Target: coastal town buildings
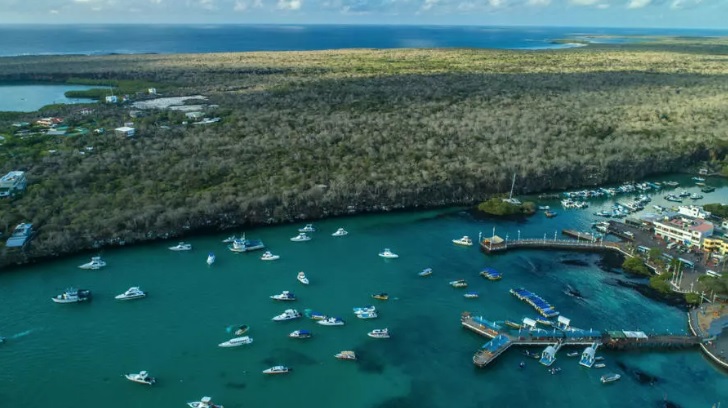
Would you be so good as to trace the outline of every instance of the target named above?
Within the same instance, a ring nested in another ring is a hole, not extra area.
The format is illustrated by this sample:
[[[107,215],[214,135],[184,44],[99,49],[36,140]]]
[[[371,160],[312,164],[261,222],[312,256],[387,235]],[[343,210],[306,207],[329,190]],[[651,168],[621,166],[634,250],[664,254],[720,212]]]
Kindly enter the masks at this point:
[[[0,197],[5,197],[17,192],[24,191],[27,185],[27,182],[24,171],[12,171],[0,178]]]
[[[671,218],[653,221],[655,236],[666,241],[677,242],[689,247],[701,247],[704,239],[713,235],[714,227],[711,222],[698,218],[694,218],[682,215],[678,215]]]
[[[46,117],[48,118],[43,118],[36,120],[36,124],[40,126],[49,127],[53,127],[59,124],[63,123],[63,119],[58,117]]]
[[[127,126],[123,126],[115,129],[115,133],[120,136],[132,137],[135,136],[135,128]]]
[[[704,239],[703,246],[703,250],[724,255],[728,253],[728,238],[715,236],[713,237],[709,237]]]
[[[678,214],[684,215],[695,218],[706,219],[710,217],[711,213],[707,211],[704,211],[702,206],[692,205],[687,206],[678,206]]]

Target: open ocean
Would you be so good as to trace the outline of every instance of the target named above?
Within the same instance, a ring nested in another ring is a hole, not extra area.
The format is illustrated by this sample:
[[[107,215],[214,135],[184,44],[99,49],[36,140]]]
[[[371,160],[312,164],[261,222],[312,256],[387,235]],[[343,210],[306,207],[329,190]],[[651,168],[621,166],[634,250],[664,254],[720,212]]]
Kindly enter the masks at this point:
[[[728,36],[728,30],[589,28],[533,27],[445,26],[301,25],[5,25],[0,27],[0,56],[59,54],[162,53],[191,53],[338,49],[347,48],[451,48],[455,47],[474,48],[527,49],[565,48],[575,45],[553,44],[553,40],[568,38],[581,39],[593,35],[605,35],[618,37],[639,35],[674,36]],[[628,38],[599,38],[594,42],[625,42]]]

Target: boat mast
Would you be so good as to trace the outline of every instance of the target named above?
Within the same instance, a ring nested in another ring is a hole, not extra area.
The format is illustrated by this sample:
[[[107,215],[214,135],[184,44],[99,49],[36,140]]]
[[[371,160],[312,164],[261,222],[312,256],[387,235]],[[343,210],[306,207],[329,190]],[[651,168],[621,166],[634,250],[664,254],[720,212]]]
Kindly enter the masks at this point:
[[[509,200],[509,202],[512,198],[514,187],[515,183],[516,173],[514,173],[512,181],[512,186],[510,191]]]

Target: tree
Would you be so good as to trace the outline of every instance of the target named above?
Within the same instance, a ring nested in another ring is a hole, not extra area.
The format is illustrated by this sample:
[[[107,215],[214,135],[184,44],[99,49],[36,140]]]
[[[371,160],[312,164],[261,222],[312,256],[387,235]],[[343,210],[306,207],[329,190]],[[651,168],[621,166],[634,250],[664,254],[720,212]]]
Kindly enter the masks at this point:
[[[623,270],[629,273],[646,276],[650,276],[650,271],[641,259],[637,257],[627,257],[621,266]]]

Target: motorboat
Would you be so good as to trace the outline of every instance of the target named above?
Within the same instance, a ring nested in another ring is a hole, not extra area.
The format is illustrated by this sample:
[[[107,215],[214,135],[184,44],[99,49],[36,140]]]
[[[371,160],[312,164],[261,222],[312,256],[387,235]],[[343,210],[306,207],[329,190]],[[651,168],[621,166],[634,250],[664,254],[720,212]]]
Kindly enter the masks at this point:
[[[689,197],[690,195],[690,193],[688,191],[684,190],[682,191],[677,195],[680,197]]]
[[[312,320],[323,320],[327,318],[329,317],[321,313],[314,311],[310,309],[305,309],[304,312],[305,316]]]
[[[475,299],[479,297],[479,293],[477,292],[468,292],[464,294],[464,297],[468,299]]]
[[[345,360],[355,360],[357,359],[356,355],[354,351],[342,351],[336,354],[335,353],[335,358]]]
[[[458,239],[454,239],[451,241],[455,244],[465,246],[472,246],[473,244],[472,239],[467,236],[463,236],[463,237]]]
[[[310,232],[314,232],[316,231],[312,224],[307,224],[303,227],[298,229],[299,232],[304,233]]]
[[[247,325],[240,325],[242,326],[238,326],[234,333],[237,336],[241,336],[249,331],[250,327]]]
[[[131,287],[123,293],[114,297],[117,300],[130,300],[142,298],[146,296],[146,293],[142,291],[139,287]]]
[[[334,237],[340,237],[348,235],[348,233],[345,229],[341,228],[339,228],[331,235]]]
[[[602,363],[598,363],[593,365],[593,368],[605,368],[606,366],[606,364]]]
[[[431,268],[427,268],[422,271],[418,273],[419,276],[424,277],[432,275],[433,271]]]
[[[233,240],[231,245],[228,246],[228,249],[232,252],[241,253],[264,249],[265,247],[264,243],[260,240],[252,240],[246,239],[244,233],[241,238],[237,238]]]
[[[305,233],[299,233],[297,236],[290,238],[291,241],[296,242],[301,242],[310,241],[311,239],[312,238]]]
[[[91,298],[91,291],[86,289],[81,289],[69,288],[63,293],[51,299],[56,303],[74,303],[86,301]]]
[[[379,253],[379,256],[383,258],[390,259],[395,259],[399,257],[400,256],[392,252],[391,251],[389,248],[385,248],[382,252]]]
[[[187,403],[190,408],[225,408],[221,405],[217,405],[213,403],[212,402],[210,397],[204,396],[206,397],[202,397],[200,401],[189,402]]]
[[[387,328],[383,329],[375,329],[371,331],[367,334],[369,337],[376,338],[389,338],[390,336]]]
[[[188,251],[192,249],[192,245],[188,243],[180,242],[175,246],[169,247],[169,250],[176,251]]]
[[[100,256],[95,256],[90,259],[92,260],[88,262],[79,266],[79,268],[84,269],[96,270],[106,266],[106,262],[102,260]]]
[[[378,300],[387,300],[389,299],[389,295],[386,293],[380,293],[376,294],[372,294],[371,297]]]
[[[298,273],[297,278],[298,281],[305,285],[309,285],[309,281],[304,272],[303,273],[302,271]]]
[[[575,357],[579,355],[579,352],[570,352],[566,354],[568,355],[566,356],[571,357]]]
[[[377,313],[374,311],[369,311],[367,312],[360,312],[356,313],[356,317],[360,319],[373,319],[378,317]]]
[[[218,345],[220,347],[227,348],[234,347],[238,347],[243,345],[250,344],[254,341],[253,340],[252,338],[248,336],[242,336],[244,337],[239,337],[233,338]]]
[[[372,305],[368,305],[370,306],[360,307],[355,307],[352,309],[354,313],[374,312],[375,310],[376,312],[376,307]]]
[[[461,279],[462,280],[457,280],[449,282],[450,285],[455,288],[463,288],[467,287],[467,283],[466,281]]]
[[[272,254],[270,251],[266,251],[261,257],[260,259],[264,261],[272,261],[277,260],[281,257],[280,256]]]
[[[679,184],[678,182],[672,181],[667,181],[662,184],[669,186],[667,187],[673,187],[673,188],[678,186]]]
[[[210,252],[208,255],[206,262],[208,265],[212,265],[215,262],[216,258],[214,253]]]
[[[523,326],[520,324],[512,321],[506,320],[504,323],[508,326],[512,328],[518,329],[520,330]]]
[[[704,182],[705,180],[705,178],[699,177],[692,177],[692,180],[699,182]]]
[[[272,318],[272,320],[277,321],[283,321],[296,319],[301,317],[301,314],[295,309],[287,309],[281,314]]]
[[[222,243],[231,243],[238,239],[235,235],[232,235],[232,236],[225,238],[227,239],[222,240]]]
[[[486,267],[478,274],[481,276],[489,280],[494,281],[502,279],[502,275],[496,270],[490,267]]]
[[[548,210],[546,210],[544,213],[544,215],[548,218],[552,218],[556,216],[559,213]]]
[[[698,200],[703,198],[705,197],[701,194],[696,193],[692,193],[689,198],[693,200]]]
[[[341,326],[345,324],[345,323],[342,319],[335,317],[329,317],[327,318],[322,320],[318,320],[317,323],[321,325],[330,326]]]
[[[142,384],[151,385],[156,382],[155,378],[149,376],[148,371],[140,371],[142,372],[136,373],[125,374],[124,376],[130,381]]]
[[[281,301],[295,301],[296,299],[295,295],[291,292],[287,291],[284,291],[280,294],[270,296],[271,299]]]
[[[602,356],[596,356],[594,359],[594,361],[604,361],[605,358]]]
[[[293,369],[285,366],[274,366],[262,371],[265,374],[271,375],[276,374],[284,374],[289,373]]]
[[[312,332],[311,332],[307,330],[297,330],[290,333],[289,336],[291,338],[305,339],[310,338],[313,336]]]
[[[550,206],[546,205],[547,206],[538,206],[538,209],[543,211],[544,210],[550,210]]]
[[[621,377],[621,375],[616,373],[612,373],[601,376],[600,381],[604,384],[613,382],[618,381]]]

